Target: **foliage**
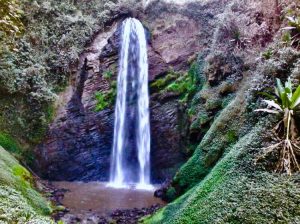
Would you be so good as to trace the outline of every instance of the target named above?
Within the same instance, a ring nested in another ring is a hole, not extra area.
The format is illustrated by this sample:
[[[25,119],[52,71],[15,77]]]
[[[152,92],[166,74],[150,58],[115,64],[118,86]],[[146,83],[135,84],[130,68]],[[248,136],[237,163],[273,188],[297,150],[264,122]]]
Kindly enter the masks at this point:
[[[157,80],[152,83],[151,83],[150,87],[152,91],[163,93],[172,92],[178,94],[182,103],[186,103],[188,100],[190,98],[195,94],[197,89],[201,88],[201,77],[198,77],[197,70],[197,64],[193,63],[190,68],[188,72],[183,74],[170,71],[165,77],[157,79]]]
[[[282,43],[287,46],[291,46],[292,44],[292,38],[290,33],[288,32],[284,32],[281,39],[282,39]]]
[[[21,180],[23,185],[33,186],[33,182],[34,182],[33,178],[30,173],[30,172],[20,165],[16,165],[12,167],[13,174],[18,177],[20,177]]]
[[[169,83],[177,79],[180,74],[179,73],[171,72],[170,73],[165,76],[166,77],[160,78],[156,80],[150,84],[150,89],[151,87],[152,91],[160,91],[164,89]]]
[[[300,143],[298,139],[299,135],[296,125],[295,117],[299,109],[300,99],[300,84],[297,88],[293,93],[292,84],[290,77],[286,83],[284,87],[279,79],[277,79],[277,85],[275,88],[275,97],[271,95],[268,97],[273,100],[262,100],[267,104],[269,108],[255,110],[274,114],[279,114],[281,119],[274,129],[276,143],[264,149],[263,157],[275,151],[279,151],[279,153],[275,170],[278,172],[287,172],[290,176],[292,172],[300,171],[300,168],[297,157],[300,155]]]
[[[21,153],[21,149],[18,143],[16,142],[15,141],[11,136],[5,133],[0,133],[0,146],[1,146],[7,150],[8,151],[12,153],[20,154]]]
[[[2,106],[0,110],[0,126],[2,130],[21,139],[30,144],[36,144],[43,137],[49,122],[54,115],[53,104],[57,97],[57,93],[63,90],[67,83],[71,72],[71,66],[74,70],[78,61],[79,55],[91,39],[94,33],[103,29],[105,23],[110,19],[111,9],[117,7],[115,1],[94,0],[79,4],[75,1],[59,1],[53,0],[45,1],[1,0],[0,15],[0,88],[1,102]],[[15,32],[10,32],[11,28]],[[20,134],[19,130],[24,130]]]
[[[272,59],[270,58],[272,57],[274,53],[272,49],[268,49],[268,50],[262,53],[262,57],[266,60]]]
[[[234,30],[232,34],[230,35],[232,35],[232,39],[229,41],[232,42],[235,47],[239,49],[245,49],[250,42],[249,38],[243,37],[240,31],[238,30]]]
[[[106,71],[103,76],[105,79],[111,79],[113,75],[114,74],[110,71]]]
[[[19,0],[0,0],[0,45],[0,55],[1,53],[1,45],[5,42],[11,45],[12,44],[14,39],[18,37],[23,33],[24,29],[23,24],[21,20],[21,17],[23,13],[19,6]]]
[[[285,27],[284,29],[288,29],[295,30],[298,32],[300,32],[300,17],[298,17],[294,16],[294,17],[289,16],[287,17],[288,21],[289,27]]]
[[[238,139],[238,137],[235,131],[233,130],[229,130],[226,135],[227,139],[229,143],[230,144],[235,143]]]
[[[111,87],[108,91],[104,92],[96,92],[95,94],[95,98],[97,102],[96,101],[95,111],[98,112],[103,110],[113,105],[116,99],[117,91],[116,82],[114,81],[112,81]]]
[[[287,31],[289,32],[285,32],[283,36],[284,42],[290,43],[291,46],[299,46],[300,30],[300,22],[299,7],[297,11],[297,9],[287,12],[287,14],[286,18],[288,22],[287,21],[287,26],[282,29]]]
[[[104,94],[100,92],[96,92],[95,95],[95,97],[97,101],[96,108],[95,107],[96,111],[100,111],[106,108],[109,104],[109,102],[107,100],[107,95]]]

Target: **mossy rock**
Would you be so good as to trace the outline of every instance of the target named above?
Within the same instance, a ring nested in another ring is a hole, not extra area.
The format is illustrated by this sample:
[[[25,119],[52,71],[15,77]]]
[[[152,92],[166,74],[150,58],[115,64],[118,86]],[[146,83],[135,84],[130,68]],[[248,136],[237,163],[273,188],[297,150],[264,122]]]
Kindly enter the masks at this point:
[[[0,218],[0,222],[9,223],[54,223],[47,217],[52,211],[51,206],[47,200],[39,193],[34,189],[33,178],[29,171],[18,163],[18,161],[8,152],[1,147],[0,148]]]
[[[147,217],[140,222],[148,224],[156,224],[160,223],[169,224],[193,223],[197,224],[222,223],[298,223],[300,220],[300,191],[299,184],[295,181],[299,180],[299,175],[292,178],[284,175],[279,175],[255,168],[248,161],[253,159],[254,154],[248,152],[258,147],[262,140],[261,133],[265,131],[268,126],[263,122],[256,125],[249,133],[239,140],[217,164],[206,177],[183,195],[151,217]]]

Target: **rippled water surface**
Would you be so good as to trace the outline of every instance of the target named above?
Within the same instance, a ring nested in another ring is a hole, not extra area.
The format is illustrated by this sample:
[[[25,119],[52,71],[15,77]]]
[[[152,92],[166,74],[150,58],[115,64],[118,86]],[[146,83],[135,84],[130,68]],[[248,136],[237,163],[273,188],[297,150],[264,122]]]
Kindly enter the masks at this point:
[[[109,213],[117,209],[127,209],[149,207],[154,204],[164,204],[163,201],[153,196],[155,190],[141,190],[132,188],[130,189],[118,189],[109,187],[107,183],[95,182],[84,183],[82,182],[54,182],[53,184],[58,188],[62,188],[70,191],[66,192],[63,201],[63,205],[70,209],[70,212],[79,214],[87,212],[96,212],[104,215]]]

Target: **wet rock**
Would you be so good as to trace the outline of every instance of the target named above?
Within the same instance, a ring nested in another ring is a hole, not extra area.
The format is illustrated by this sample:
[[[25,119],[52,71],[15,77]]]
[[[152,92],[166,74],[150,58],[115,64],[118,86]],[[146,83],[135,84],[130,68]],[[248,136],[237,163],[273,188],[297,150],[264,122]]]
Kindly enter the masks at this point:
[[[152,214],[162,207],[161,205],[157,204],[147,208],[137,209],[137,208],[126,210],[117,210],[113,212],[110,216],[116,223],[124,224],[131,223],[138,223],[139,218],[140,219],[144,216]]]
[[[171,185],[172,181],[171,179],[167,179],[160,187],[160,188],[155,191],[154,194],[155,197],[160,198],[163,200],[167,201],[168,200],[166,196],[167,191],[168,189]]]

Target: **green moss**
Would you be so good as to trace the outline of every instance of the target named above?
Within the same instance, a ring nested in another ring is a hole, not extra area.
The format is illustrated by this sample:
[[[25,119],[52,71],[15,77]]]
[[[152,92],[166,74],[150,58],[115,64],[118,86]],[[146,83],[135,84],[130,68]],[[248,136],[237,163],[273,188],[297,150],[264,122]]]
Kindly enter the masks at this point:
[[[113,75],[113,72],[109,70],[103,73],[103,77],[109,81],[110,89],[106,91],[101,92],[99,91],[95,93],[95,97],[96,101],[95,110],[97,112],[101,111],[109,107],[113,106],[114,102],[115,103],[117,92],[117,83],[116,81],[112,79]],[[113,67],[112,69],[114,69]]]
[[[198,60],[192,63],[188,72],[188,74],[191,78],[192,76],[193,81],[195,84],[198,91],[202,89],[206,81],[206,78],[204,73],[203,72],[204,62],[201,58],[201,55]]]
[[[209,114],[205,111],[201,111],[203,110],[199,111],[198,116],[197,114],[197,119],[194,120],[190,126],[190,128],[191,130],[196,129],[200,129],[205,128],[202,126],[204,126],[211,121],[212,121],[213,117],[209,116]]]
[[[162,223],[166,224],[197,223],[201,224],[218,223],[298,223],[300,220],[300,188],[295,182],[299,177],[292,178],[271,173],[255,168],[252,163],[248,163],[255,156],[249,152],[256,148],[260,145],[262,140],[261,133],[267,130],[268,126],[264,121],[256,125],[251,131],[237,142],[202,181],[200,181],[191,189],[182,196],[161,210],[153,216],[145,218],[141,223]]]
[[[46,109],[46,113],[44,114],[46,114],[46,118],[47,122],[50,122],[54,119],[55,115],[56,109],[53,104],[49,104],[51,105],[47,105]]]
[[[8,151],[15,154],[21,154],[22,151],[20,145],[9,135],[5,133],[0,133],[0,146],[1,146],[7,150]]]
[[[19,164],[17,160],[12,157],[7,151],[0,147],[0,216],[0,221],[4,221],[4,223],[25,223],[29,222],[44,223],[52,223],[51,219],[43,217],[50,214],[52,210],[49,203],[43,198],[41,194],[36,191],[33,187],[33,179],[29,171]]]
[[[172,92],[177,94],[180,96],[180,100],[182,103],[186,103],[196,92],[197,88],[199,88],[199,86],[197,86],[197,80],[198,80],[196,76],[198,75],[197,70],[197,63],[192,63],[191,67],[187,73],[183,73],[169,72],[165,77],[157,79],[157,80],[152,83],[151,83],[150,87],[152,92],[157,92],[161,93]]]
[[[22,183],[26,184],[30,184],[30,186],[33,181],[33,179],[29,171],[24,168],[23,166],[19,165],[14,165],[12,168],[13,175],[20,178],[22,181]]]
[[[170,84],[166,86],[164,91],[167,92],[173,92],[178,94],[179,95],[180,95],[181,102],[183,102],[183,103],[187,102],[189,98],[195,94],[197,88],[194,82],[194,78],[187,73],[179,77],[174,81],[170,83]]]
[[[166,196],[168,199],[173,200],[176,198],[176,192],[175,188],[171,187],[167,190]]]
[[[222,100],[219,98],[211,98],[209,99],[208,99],[205,105],[205,109],[208,111],[217,110],[215,109],[220,109],[222,106]]]
[[[223,109],[227,107],[231,102],[234,98],[235,96],[235,94],[229,94],[229,95],[222,99],[222,103],[221,106]]]
[[[231,130],[227,132],[226,137],[229,144],[235,143],[237,141],[238,137],[235,131],[233,130]]]
[[[95,110],[98,111],[100,111],[106,108],[109,104],[109,103],[106,98],[107,98],[106,95],[100,92],[96,92],[95,95],[95,99],[96,97],[97,102]]]
[[[272,49],[267,49],[266,51],[262,53],[262,57],[266,60],[267,60],[271,59],[274,53]],[[282,40],[285,41],[287,40]]]
[[[196,108],[194,107],[190,107],[188,110],[188,114],[189,118],[194,117],[192,116],[196,115]]]
[[[173,182],[177,191],[177,195],[180,195],[188,189],[192,188],[196,184],[208,174],[215,165],[222,157],[227,149],[230,145],[229,139],[225,136],[229,131],[233,131],[237,132],[243,123],[245,114],[244,115],[245,106],[246,105],[242,103],[244,98],[236,98],[236,100],[221,112],[221,114],[216,118],[208,131],[203,138],[201,142],[196,149],[194,154],[180,169],[176,175]],[[228,128],[228,124],[230,124],[230,129]]]

